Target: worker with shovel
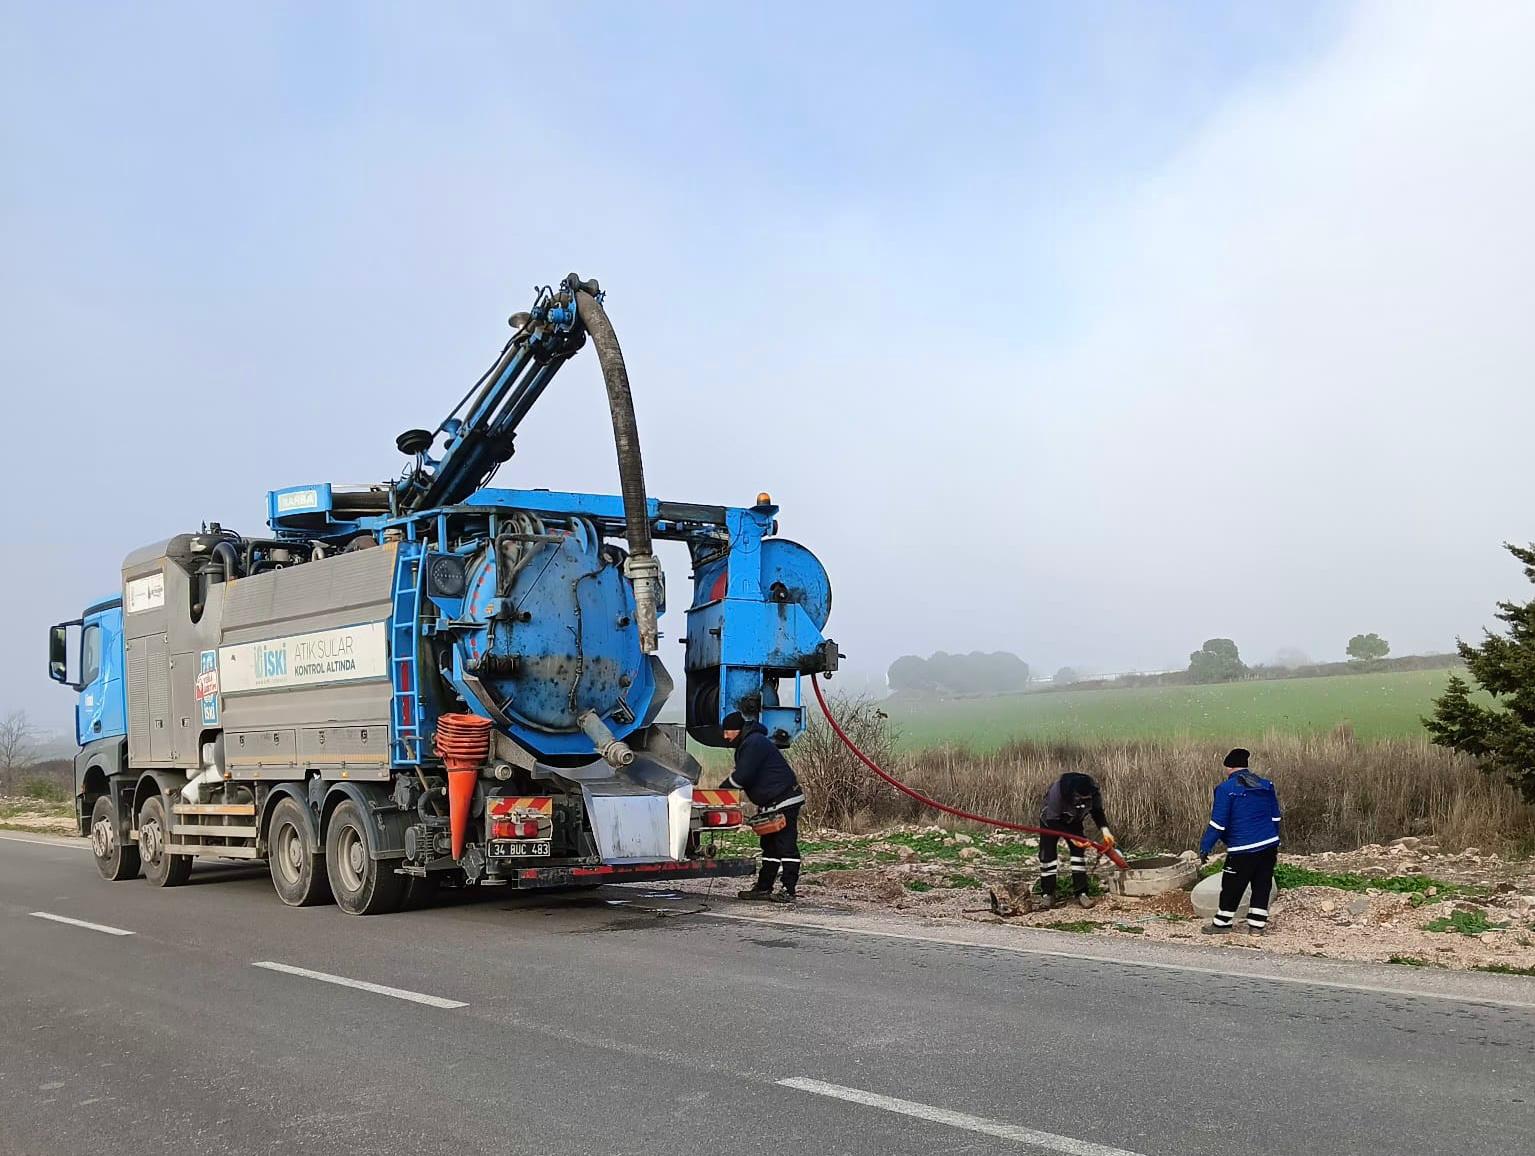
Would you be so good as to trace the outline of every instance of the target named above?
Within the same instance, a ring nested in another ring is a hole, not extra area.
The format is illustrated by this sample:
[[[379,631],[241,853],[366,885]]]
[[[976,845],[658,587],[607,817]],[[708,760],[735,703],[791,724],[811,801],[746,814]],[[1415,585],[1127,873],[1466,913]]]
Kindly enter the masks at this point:
[[[1060,777],[1048,790],[1044,800],[1040,827],[1066,834],[1070,846],[1070,866],[1075,900],[1083,909],[1092,907],[1086,854],[1089,844],[1084,831],[1085,819],[1090,815],[1100,830],[1102,844],[1111,850],[1117,841],[1107,825],[1099,786],[1091,776],[1077,772],[1068,772]],[[1047,908],[1055,906],[1059,864],[1058,847],[1060,835],[1040,836],[1038,856],[1041,864],[1040,888]]]
[[[737,893],[740,899],[793,903],[801,867],[801,856],[797,841],[797,822],[805,797],[793,769],[760,722],[746,719],[740,711],[729,713],[721,722],[723,736],[734,750],[734,770],[721,786],[742,790],[759,811],[748,822],[761,841],[761,859],[758,880],[752,888]],[[775,893],[772,887],[781,870],[782,891]]]
[[[1231,750],[1223,762],[1229,776],[1215,788],[1211,817],[1200,844],[1200,863],[1205,863],[1219,841],[1226,843],[1227,853],[1217,911],[1211,923],[1202,929],[1205,934],[1219,935],[1231,932],[1236,912],[1249,884],[1252,888],[1247,922],[1249,934],[1263,936],[1268,924],[1268,904],[1272,890],[1279,846],[1281,813],[1274,784],[1249,770],[1250,751],[1239,748]]]

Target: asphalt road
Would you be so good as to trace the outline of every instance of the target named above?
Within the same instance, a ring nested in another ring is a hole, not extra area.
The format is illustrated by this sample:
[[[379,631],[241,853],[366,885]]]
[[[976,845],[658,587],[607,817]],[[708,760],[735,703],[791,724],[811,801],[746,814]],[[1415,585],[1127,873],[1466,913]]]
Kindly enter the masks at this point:
[[[1067,1153],[1071,1156],[1519,1154],[1535,1152],[1535,982],[1456,989],[1450,977],[1427,995],[1385,992],[1403,969],[1329,967],[1267,978],[1249,953],[1241,977],[1206,973],[1230,957],[1218,951],[1104,961],[785,924],[735,920],[741,905],[622,887],[567,897],[488,892],[385,918],[348,918],[333,907],[293,910],[280,904],[259,867],[202,868],[178,891],[99,880],[83,847],[0,837],[0,1153],[92,1152],[517,1154],[550,1155]],[[1070,952],[1062,936],[1013,938]]]

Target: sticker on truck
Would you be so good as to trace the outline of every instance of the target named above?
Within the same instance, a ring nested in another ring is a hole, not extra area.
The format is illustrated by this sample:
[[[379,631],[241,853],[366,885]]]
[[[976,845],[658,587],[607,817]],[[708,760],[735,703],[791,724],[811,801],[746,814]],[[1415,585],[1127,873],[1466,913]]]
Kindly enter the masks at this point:
[[[125,611],[130,614],[142,612],[162,607],[165,602],[165,582],[163,570],[131,580],[125,585]]]
[[[199,674],[194,685],[194,698],[198,705],[201,725],[206,728],[218,727],[219,721],[219,693],[220,689],[216,651],[208,650],[200,652]]]
[[[218,652],[218,672],[224,694],[270,689],[304,687],[387,677],[387,648],[385,623],[377,622],[222,647]]]
[[[287,513],[301,511],[317,510],[320,506],[320,497],[318,489],[314,488],[296,489],[276,493],[276,507],[278,513]]]

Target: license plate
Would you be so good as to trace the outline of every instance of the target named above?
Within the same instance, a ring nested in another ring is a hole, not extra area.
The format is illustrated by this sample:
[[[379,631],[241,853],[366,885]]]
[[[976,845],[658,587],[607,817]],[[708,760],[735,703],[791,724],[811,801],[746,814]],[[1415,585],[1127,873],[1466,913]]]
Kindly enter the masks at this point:
[[[493,840],[490,845],[491,855],[497,857],[548,857],[551,853],[551,844],[549,840]]]

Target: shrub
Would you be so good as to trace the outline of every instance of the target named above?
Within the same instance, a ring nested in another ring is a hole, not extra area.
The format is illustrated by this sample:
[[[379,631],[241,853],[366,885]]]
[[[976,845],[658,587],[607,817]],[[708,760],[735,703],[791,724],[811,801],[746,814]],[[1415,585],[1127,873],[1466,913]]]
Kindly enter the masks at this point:
[[[21,792],[24,797],[51,802],[64,802],[69,800],[69,792],[58,783],[44,779],[30,779],[21,787]]]
[[[792,758],[807,795],[807,819],[814,823],[846,830],[858,830],[860,817],[888,814],[902,796],[875,776],[851,753],[831,728],[819,710],[811,712],[807,728],[796,741]],[[840,725],[856,745],[880,766],[889,769],[894,766],[894,735],[886,713],[870,698],[835,695],[827,700]]]

